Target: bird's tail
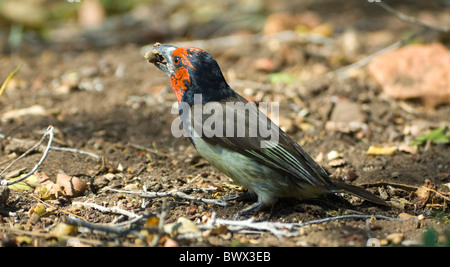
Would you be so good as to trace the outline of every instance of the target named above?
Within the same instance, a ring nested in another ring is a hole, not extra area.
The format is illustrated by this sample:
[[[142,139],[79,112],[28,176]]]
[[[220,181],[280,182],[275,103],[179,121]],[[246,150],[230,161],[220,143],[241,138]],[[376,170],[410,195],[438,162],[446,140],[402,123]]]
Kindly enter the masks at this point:
[[[348,184],[337,180],[333,180],[333,182],[339,191],[343,192],[342,191],[350,193],[364,199],[376,204],[384,205],[388,205],[385,201],[369,192],[366,190],[360,187]]]

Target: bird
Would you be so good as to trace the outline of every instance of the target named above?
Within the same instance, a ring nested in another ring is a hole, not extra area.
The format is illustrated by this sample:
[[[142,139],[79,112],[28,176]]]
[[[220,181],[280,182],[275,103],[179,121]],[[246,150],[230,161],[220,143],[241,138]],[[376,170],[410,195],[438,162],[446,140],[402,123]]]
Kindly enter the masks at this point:
[[[281,198],[297,198],[301,200],[319,198],[324,195],[346,192],[379,205],[388,205],[385,201],[362,188],[333,178],[297,143],[281,129],[257,107],[240,95],[229,86],[217,62],[211,55],[201,48],[186,46],[179,47],[167,44],[155,43],[152,51],[146,53],[145,58],[166,74],[170,79],[171,86],[176,96],[182,126],[191,142],[200,155],[212,165],[232,179],[237,184],[247,189],[247,194],[225,196],[226,200],[238,199],[244,196],[252,196],[256,201],[235,214],[234,217],[244,216],[258,210],[270,208]],[[201,116],[196,116],[196,109],[203,109]],[[254,131],[265,124],[265,131]],[[232,112],[226,109],[233,106]]]

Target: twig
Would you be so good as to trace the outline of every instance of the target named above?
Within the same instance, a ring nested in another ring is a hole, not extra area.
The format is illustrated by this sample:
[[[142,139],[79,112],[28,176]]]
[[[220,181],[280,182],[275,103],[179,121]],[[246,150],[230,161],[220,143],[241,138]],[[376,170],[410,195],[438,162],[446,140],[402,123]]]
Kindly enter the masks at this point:
[[[76,217],[80,218],[78,219],[83,219],[82,217],[73,213],[62,209],[51,204],[47,202],[42,200],[42,199],[37,197],[33,195],[29,195],[33,198],[37,201],[38,201],[44,205],[51,208],[52,210],[45,212],[47,213],[54,212],[58,213],[62,213]]]
[[[166,200],[165,199],[161,208],[161,212],[158,215],[159,222],[158,223],[158,231],[154,236],[151,245],[152,246],[154,247],[158,245],[159,241],[163,235],[164,233],[164,224],[168,215],[169,214],[172,203],[172,202]]]
[[[208,204],[212,204],[222,206],[227,206],[227,203],[219,200],[209,199],[202,198],[188,195],[182,192],[175,190],[174,190],[167,192],[149,192],[135,191],[119,190],[110,188],[106,188],[103,190],[124,193],[137,194],[140,196],[146,198],[170,197],[172,197],[186,199],[195,201],[199,201]]]
[[[118,207],[105,207],[94,203],[80,202],[72,202],[72,204],[73,206],[80,205],[87,207],[93,208],[98,210],[102,212],[103,213],[114,213],[124,215],[130,218],[140,218],[144,217],[142,215],[138,215],[129,211],[122,209]]]
[[[328,222],[335,220],[347,219],[351,218],[356,219],[372,219],[372,218],[384,220],[393,221],[405,221],[404,219],[394,218],[382,215],[366,215],[355,214],[351,215],[344,215],[315,220],[314,220],[307,222],[301,223],[297,223],[296,227],[302,227],[310,225]]]
[[[259,230],[268,231],[270,232],[279,238],[284,237],[290,237],[297,236],[300,234],[296,231],[295,233],[287,230],[294,230],[295,224],[290,223],[272,222],[265,221],[261,222],[254,222],[254,218],[247,219],[242,221],[217,218],[215,223],[219,224],[231,226],[230,230],[234,231],[238,231],[249,228]]]
[[[51,147],[53,140],[54,135],[53,130],[53,126],[49,126],[42,137],[40,141],[34,146],[23,154],[17,159],[11,163],[8,167],[4,169],[0,175],[20,159],[40,145],[45,139],[48,135],[49,136],[49,140],[46,148],[40,160],[37,165],[35,165],[33,169],[28,173],[20,178],[13,181],[7,180],[1,180],[0,184],[8,186],[22,181],[26,179],[34,173],[42,164],[46,158]]]
[[[94,224],[75,217],[71,215],[70,214],[67,218],[67,224],[83,227],[93,230],[96,230],[105,232],[110,233],[114,233],[118,235],[123,235],[128,233],[132,230],[129,228],[125,228],[121,226],[115,225]]]
[[[432,25],[428,24],[416,19],[416,18],[406,15],[394,9],[385,3],[380,1],[375,3],[379,4],[378,5],[398,18],[403,21],[421,26],[427,29],[438,31],[441,31],[446,33],[450,33],[450,28],[440,26],[436,25]]]
[[[119,235],[124,235],[130,233],[136,229],[131,227],[132,224],[137,222],[145,217],[144,215],[138,215],[122,209],[117,207],[112,207],[110,208],[99,205],[93,203],[77,202],[73,202],[72,205],[81,205],[99,210],[104,213],[109,212],[124,215],[132,219],[125,222],[110,225],[100,224],[95,224],[88,222],[83,219],[70,215],[67,218],[67,223],[69,224],[87,228],[92,230],[101,231],[108,233],[113,233]],[[170,210],[171,202],[167,202],[165,201],[163,205],[162,210],[158,217],[159,217],[159,223],[158,227],[150,227],[140,228],[156,233],[152,243],[158,243],[161,236],[165,234],[163,227],[166,218]]]
[[[265,221],[261,222],[254,222],[253,218],[241,221],[237,220],[219,219],[221,218],[215,220],[215,223],[225,225],[233,226],[230,230],[238,231],[249,228],[259,230],[268,231],[274,234],[279,238],[283,237],[287,237],[298,236],[299,234],[297,230],[302,227],[311,225],[316,224],[329,222],[335,220],[339,220],[351,218],[362,219],[371,219],[371,218],[387,220],[392,221],[404,221],[403,219],[393,218],[381,215],[345,215],[315,220],[310,221],[302,223],[292,223],[270,222]]]
[[[326,77],[324,78],[329,78],[335,75],[339,77],[346,73],[349,70],[357,68],[362,67],[370,63],[371,60],[377,57],[387,53],[396,49],[403,46],[408,43],[421,33],[421,30],[410,35],[405,38],[394,43],[368,56],[356,62],[346,66],[330,72],[324,76]]]
[[[94,230],[102,231],[110,233],[114,233],[120,235],[126,234],[133,230],[130,226],[135,223],[144,218],[144,215],[138,215],[123,209],[117,207],[113,207],[109,208],[94,203],[78,202],[73,202],[72,205],[80,205],[96,209],[104,213],[108,212],[113,213],[124,215],[132,219],[121,223],[117,223],[112,225],[96,224],[90,223],[84,220],[71,215],[68,216],[68,224],[76,225],[79,226]],[[124,226],[129,226],[125,229]],[[147,230],[152,230],[151,228]]]
[[[443,193],[431,188],[428,188],[424,186],[421,187],[436,194],[448,201],[450,201],[450,198],[444,195],[447,193]]]
[[[51,149],[53,150],[62,151],[76,153],[87,155],[99,160],[102,158],[90,152],[85,151],[73,148],[51,146],[50,150]],[[0,138],[7,140],[16,142],[20,143],[24,143],[29,142],[29,141],[11,137],[5,135],[0,133]],[[33,150],[36,149],[35,147]]]
[[[133,224],[144,218],[144,215],[138,215],[123,209],[116,207],[112,207],[110,208],[95,204],[96,203],[76,202],[72,202],[72,205],[81,205],[87,207],[93,208],[99,210],[103,213],[107,213],[107,212],[119,214],[124,215],[131,219],[127,221],[119,223],[114,224],[114,227],[120,227]]]
[[[90,156],[98,160],[102,159],[101,158],[101,157],[94,154],[90,152],[77,149],[73,148],[61,147],[56,147],[52,146],[51,149],[53,150],[69,152],[82,154]]]

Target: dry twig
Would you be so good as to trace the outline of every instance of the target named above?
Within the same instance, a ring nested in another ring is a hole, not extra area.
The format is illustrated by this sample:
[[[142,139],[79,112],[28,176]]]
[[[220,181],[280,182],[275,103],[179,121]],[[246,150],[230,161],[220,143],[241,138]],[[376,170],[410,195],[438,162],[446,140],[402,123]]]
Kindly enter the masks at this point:
[[[340,220],[352,218],[355,219],[373,219],[371,218],[393,221],[404,221],[403,219],[393,218],[381,215],[365,215],[356,214],[352,215],[346,215],[331,217],[300,223],[292,223],[270,222],[266,221],[260,222],[254,222],[253,218],[241,221],[237,220],[219,219],[221,218],[215,219],[214,223],[231,226],[230,230],[235,231],[239,231],[247,229],[253,229],[265,231],[269,231],[270,232],[279,238],[284,237],[290,237],[299,235],[298,229],[302,227],[309,226],[315,224],[326,223],[335,220]]]
[[[14,161],[0,173],[0,175],[2,174],[14,164],[19,160],[41,145],[41,144],[45,139],[48,135],[49,136],[49,140],[46,148],[39,162],[33,168],[30,172],[20,178],[13,181],[10,181],[5,179],[0,182],[1,185],[6,185],[6,186],[14,184],[22,181],[26,179],[32,175],[42,164],[46,158],[51,147],[53,140],[54,135],[53,130],[53,126],[49,126],[42,137],[40,141],[34,146],[27,151]]]
[[[51,146],[50,149],[53,150],[69,152],[82,154],[90,156],[98,160],[99,160],[102,158],[90,152],[85,151],[73,148]],[[29,141],[11,137],[5,135],[0,133],[0,138],[7,140],[16,142],[21,143],[28,143]],[[31,150],[32,151],[36,149],[40,149],[41,148],[40,145],[39,146]]]
[[[186,199],[195,201],[199,201],[208,204],[212,204],[222,206],[227,206],[227,203],[219,200],[202,198],[188,195],[182,192],[175,190],[174,190],[167,192],[150,192],[134,191],[120,190],[109,188],[104,188],[104,190],[122,193],[137,194],[142,197],[145,198],[171,197]]]
[[[450,33],[450,28],[440,26],[436,25],[431,25],[423,22],[413,17],[404,14],[394,9],[385,3],[380,1],[375,3],[379,4],[378,5],[387,11],[394,15],[401,20],[406,22],[421,26],[425,28],[430,30],[439,31],[447,33]]]
[[[81,205],[85,207],[88,207],[96,209],[102,212],[103,213],[114,213],[124,215],[130,218],[134,218],[134,219],[138,218],[140,219],[144,217],[136,214],[126,210],[122,209],[118,207],[105,207],[94,203],[80,202],[72,202],[72,206]]]

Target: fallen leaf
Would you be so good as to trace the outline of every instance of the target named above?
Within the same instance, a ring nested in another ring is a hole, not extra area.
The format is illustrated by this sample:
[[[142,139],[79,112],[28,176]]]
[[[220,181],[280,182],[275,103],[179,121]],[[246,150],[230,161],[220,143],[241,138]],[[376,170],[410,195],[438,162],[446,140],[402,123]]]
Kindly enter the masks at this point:
[[[393,146],[391,147],[382,147],[370,146],[367,152],[366,153],[370,155],[393,155],[397,149],[398,148]]]
[[[55,183],[49,179],[49,177],[44,173],[38,172],[34,172],[38,179],[34,193],[38,195],[38,197],[43,199],[46,200],[53,199],[56,197],[54,193],[54,189]]]
[[[32,207],[32,208],[34,212],[35,213],[40,216],[44,214],[47,210],[46,211],[46,206],[42,203],[37,203],[35,207]]]
[[[56,190],[56,193],[61,193],[66,196],[70,197],[74,197],[82,195],[87,188],[88,187],[86,183],[78,178],[73,176],[69,176],[65,174],[61,173],[57,175],[56,182],[56,186],[52,187]]]
[[[430,180],[426,178],[424,185],[420,186],[412,195],[412,202],[416,204],[416,205],[420,207],[424,207],[434,194],[430,189],[433,189],[434,186],[432,185]]]
[[[402,144],[404,145],[398,145],[398,150],[404,152],[411,154],[416,154],[417,152],[417,147],[415,146],[411,146]]]
[[[145,226],[148,227],[153,227],[158,226],[159,222],[159,221],[158,217],[153,215],[154,216],[150,216],[145,223]]]
[[[64,223],[60,223],[54,227],[51,232],[53,236],[55,236],[59,241],[64,240],[68,237],[66,236],[76,236],[78,233],[78,228],[77,226],[69,225]]]
[[[24,191],[33,190],[36,186],[37,179],[35,175],[32,175],[26,179],[25,180],[8,186],[11,190],[20,191]],[[10,179],[8,180],[11,182],[21,178],[22,177],[27,174],[24,174],[16,178]]]

